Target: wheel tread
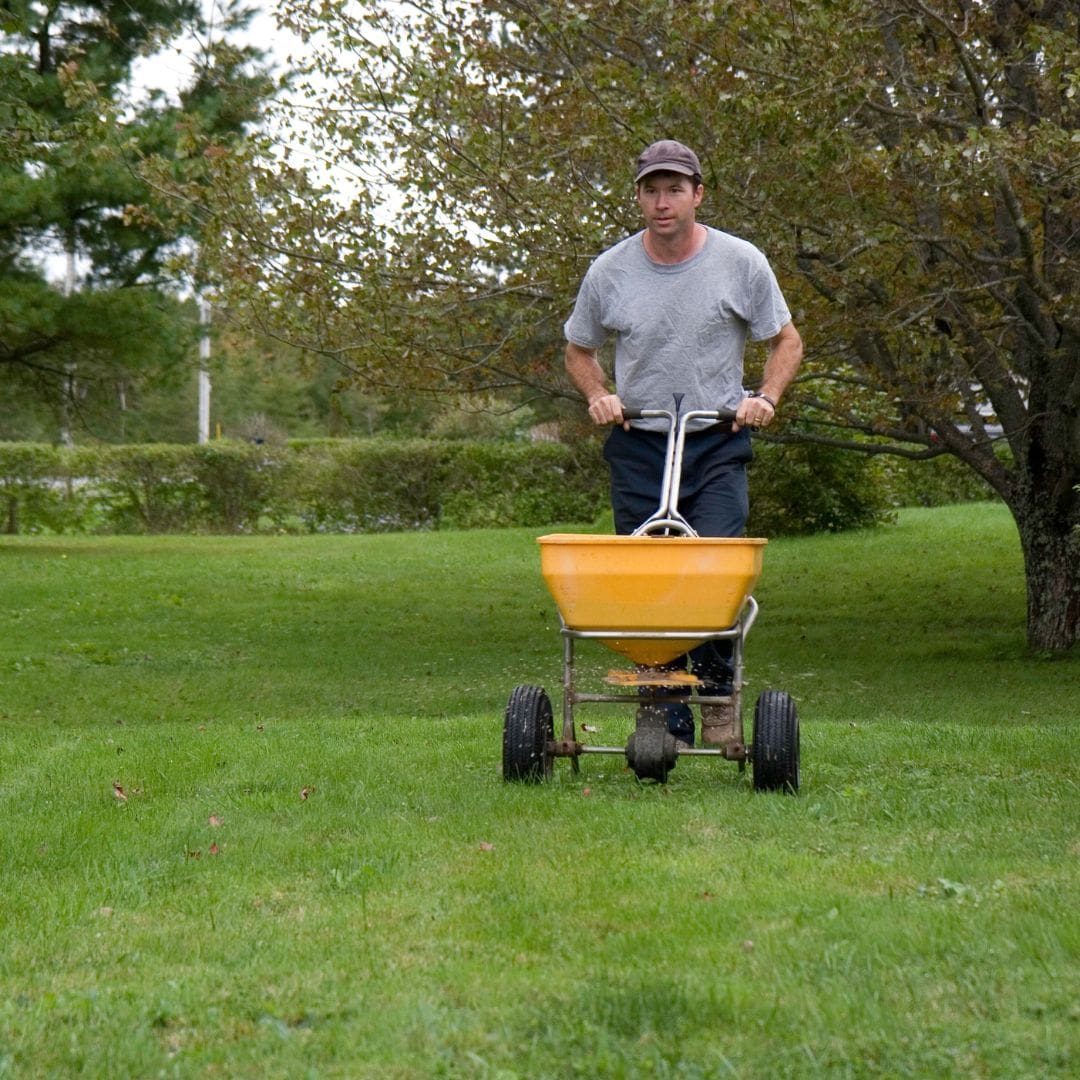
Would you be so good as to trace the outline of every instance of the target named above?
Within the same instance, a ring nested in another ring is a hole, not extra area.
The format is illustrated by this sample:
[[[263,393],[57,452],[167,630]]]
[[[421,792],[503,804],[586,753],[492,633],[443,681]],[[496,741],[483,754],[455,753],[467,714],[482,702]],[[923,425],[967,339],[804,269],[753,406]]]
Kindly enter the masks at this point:
[[[553,738],[553,716],[550,700],[543,687],[523,685],[515,688],[511,694],[504,717],[503,738],[503,777],[505,781],[528,782],[540,782],[551,776],[553,760],[547,750],[547,741]]]
[[[753,781],[755,789],[761,791],[783,791],[790,794],[798,794],[800,774],[800,742],[798,718],[794,702],[786,692],[767,689],[759,696],[755,710],[751,757],[753,769]]]

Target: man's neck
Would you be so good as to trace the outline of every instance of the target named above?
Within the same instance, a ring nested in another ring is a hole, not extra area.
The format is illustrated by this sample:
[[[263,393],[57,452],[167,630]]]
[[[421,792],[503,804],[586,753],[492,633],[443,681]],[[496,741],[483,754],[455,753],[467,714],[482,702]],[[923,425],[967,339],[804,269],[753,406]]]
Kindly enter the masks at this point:
[[[692,229],[685,235],[674,237],[658,237],[646,229],[643,240],[646,252],[650,259],[661,264],[670,265],[683,262],[694,256],[704,245],[708,233],[703,225],[695,222]]]

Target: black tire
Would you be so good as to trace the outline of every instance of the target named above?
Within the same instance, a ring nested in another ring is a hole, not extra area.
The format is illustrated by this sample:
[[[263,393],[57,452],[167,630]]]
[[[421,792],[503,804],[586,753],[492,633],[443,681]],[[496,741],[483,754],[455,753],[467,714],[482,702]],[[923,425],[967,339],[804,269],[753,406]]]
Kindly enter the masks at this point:
[[[505,712],[503,735],[503,779],[509,782],[540,782],[552,776],[553,756],[548,750],[548,742],[553,739],[553,718],[551,702],[543,688],[522,684],[513,690]]]
[[[799,724],[795,704],[786,692],[766,689],[758,698],[754,715],[751,756],[754,788],[759,791],[781,791],[793,795],[798,793],[800,776],[800,745]]]

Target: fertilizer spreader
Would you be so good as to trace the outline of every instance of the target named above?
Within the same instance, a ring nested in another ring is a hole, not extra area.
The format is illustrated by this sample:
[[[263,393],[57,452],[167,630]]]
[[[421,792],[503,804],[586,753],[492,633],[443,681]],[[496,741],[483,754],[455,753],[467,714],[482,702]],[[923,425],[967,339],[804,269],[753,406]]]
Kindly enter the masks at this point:
[[[624,410],[625,419],[664,418],[669,426],[659,509],[631,535],[555,534],[539,537],[542,575],[559,611],[563,648],[562,727],[556,738],[550,699],[543,687],[521,684],[513,690],[504,716],[502,772],[506,781],[540,781],[551,777],[555,758],[568,757],[576,773],[583,754],[621,754],[639,779],[664,782],[680,757],[704,757],[736,761],[741,772],[750,761],[755,790],[798,792],[800,755],[799,724],[794,701],[783,691],[765,689],[756,701],[750,742],[743,740],[743,647],[760,609],[751,592],[761,573],[766,539],[700,537],[677,510],[687,426],[696,420],[726,422],[735,418],[730,411],[679,410],[681,396],[676,396],[675,410]],[[634,730],[625,746],[592,745],[578,739],[574,708],[585,703],[633,704],[637,713]],[[733,721],[734,734],[722,746],[710,744],[703,724],[704,745],[691,748],[668,731],[667,708],[685,705],[720,706]],[[719,694],[690,672],[664,668],[700,642],[730,640],[733,675],[730,694]],[[607,673],[608,692],[585,692],[578,687],[574,649],[579,640],[597,640],[634,663],[634,667]]]

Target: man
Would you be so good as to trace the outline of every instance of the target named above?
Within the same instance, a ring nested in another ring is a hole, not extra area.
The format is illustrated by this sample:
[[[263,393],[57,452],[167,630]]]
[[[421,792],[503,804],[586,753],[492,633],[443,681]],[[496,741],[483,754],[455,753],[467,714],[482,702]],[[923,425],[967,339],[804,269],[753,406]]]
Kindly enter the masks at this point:
[[[635,179],[637,200],[646,228],[602,253],[588,269],[566,327],[566,372],[587,401],[590,418],[598,425],[614,425],[603,450],[611,472],[611,496],[617,533],[628,534],[657,509],[666,441],[664,420],[625,421],[622,408],[671,409],[675,392],[684,395],[682,410],[728,408],[737,414],[732,425],[700,423],[688,433],[679,503],[681,513],[701,536],[742,536],[749,508],[745,468],[752,456],[748,430],[768,426],[802,359],[802,342],[766,257],[750,243],[697,222],[696,214],[705,193],[697,154],[678,141],[664,140],[650,145],[638,158]],[[704,643],[691,653],[694,670],[711,696],[731,695],[731,643]],[[702,706],[703,739],[735,757],[742,753],[741,732],[731,704]],[[743,358],[747,339],[769,342],[761,387],[751,395],[743,390]],[[677,739],[693,745],[694,727],[689,708],[681,704],[668,709],[668,726]],[[615,337],[614,393],[597,359],[597,350],[612,333]]]

